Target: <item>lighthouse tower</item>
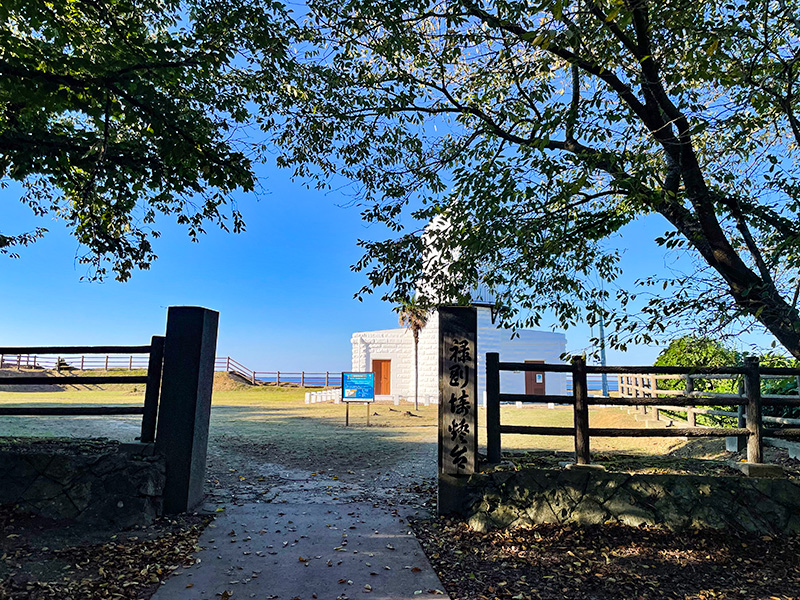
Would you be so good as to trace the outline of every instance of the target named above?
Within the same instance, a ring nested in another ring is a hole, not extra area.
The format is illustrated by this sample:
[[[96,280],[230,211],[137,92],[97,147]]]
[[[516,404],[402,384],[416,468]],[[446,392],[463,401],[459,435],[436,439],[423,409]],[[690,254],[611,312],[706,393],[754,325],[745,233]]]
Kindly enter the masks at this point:
[[[566,336],[559,332],[524,330],[511,331],[499,328],[494,317],[495,297],[486,285],[480,284],[468,294],[477,312],[477,388],[479,403],[485,404],[485,355],[489,352],[498,352],[502,360],[508,362],[562,362],[560,357],[566,349]],[[352,371],[373,371],[376,375],[376,395],[380,398],[409,399],[413,402],[415,371],[413,337],[409,330],[402,328],[354,333],[351,340],[353,352]],[[446,234],[450,226],[445,217],[439,216],[429,224],[424,235],[426,248],[423,267],[428,276],[419,280],[418,294],[434,304],[445,305],[454,303],[455,299],[443,297],[438,290],[452,288],[450,264],[458,258],[458,249],[450,251],[446,258],[437,248],[437,236]],[[425,326],[420,332],[418,351],[419,393],[421,401],[437,401],[439,392],[439,311],[432,311]],[[502,372],[501,377],[501,389],[506,393],[566,394],[566,379],[563,374],[526,372],[522,373]]]

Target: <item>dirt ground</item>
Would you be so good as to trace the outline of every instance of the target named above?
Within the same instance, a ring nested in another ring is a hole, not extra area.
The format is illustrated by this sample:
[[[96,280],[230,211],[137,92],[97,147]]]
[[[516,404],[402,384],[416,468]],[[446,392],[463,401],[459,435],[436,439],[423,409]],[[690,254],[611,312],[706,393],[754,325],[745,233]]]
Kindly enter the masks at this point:
[[[216,410],[221,419],[212,425],[208,459],[208,483],[209,499],[211,503],[244,502],[260,498],[269,499],[272,487],[293,479],[302,482],[335,478],[340,494],[344,485],[350,497],[366,500],[380,498],[388,502],[397,495],[402,496],[405,488],[425,480],[434,480],[436,473],[436,429],[431,419],[413,415],[407,409],[382,404],[370,406],[371,426],[366,428],[365,415],[349,427],[344,427],[344,406],[334,405],[313,408],[289,406],[272,408],[220,407]],[[366,412],[360,405],[353,412]],[[403,496],[398,502],[411,501]]]
[[[659,455],[633,454],[608,451],[604,452],[592,452],[592,463],[604,466],[608,472],[621,472],[633,474],[667,474],[708,475],[730,477],[746,477],[738,466],[746,461],[746,451],[731,453],[725,451],[725,442],[721,439],[696,439],[685,441],[667,453]],[[513,452],[504,454],[505,461],[496,470],[527,468],[558,468],[565,463],[574,460],[574,453],[543,450],[523,452]],[[781,465],[786,476],[792,479],[800,479],[800,461],[790,458],[785,449],[764,447],[764,463]]]

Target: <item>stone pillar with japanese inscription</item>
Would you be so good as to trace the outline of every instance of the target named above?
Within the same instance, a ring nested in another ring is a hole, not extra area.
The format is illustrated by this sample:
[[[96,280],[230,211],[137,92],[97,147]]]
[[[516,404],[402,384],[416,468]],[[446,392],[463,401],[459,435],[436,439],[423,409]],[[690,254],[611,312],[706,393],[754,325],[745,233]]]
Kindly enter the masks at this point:
[[[475,307],[444,307],[439,309],[439,384],[440,390],[438,460],[439,482],[439,497],[438,508],[440,515],[459,511],[460,487],[468,476],[476,472],[477,466],[477,410],[478,406],[476,364],[477,313]]]

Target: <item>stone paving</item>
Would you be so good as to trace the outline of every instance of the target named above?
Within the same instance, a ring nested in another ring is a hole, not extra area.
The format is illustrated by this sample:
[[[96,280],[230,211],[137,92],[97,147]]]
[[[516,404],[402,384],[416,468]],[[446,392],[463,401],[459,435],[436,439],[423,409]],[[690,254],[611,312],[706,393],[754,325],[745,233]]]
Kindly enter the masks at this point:
[[[421,510],[400,497],[403,484],[420,480],[408,472],[393,472],[336,478],[273,464],[261,464],[258,468],[272,484],[261,501],[252,499],[222,504],[212,496],[205,509],[216,512],[217,517],[200,538],[196,565],[175,572],[154,596],[152,600],[212,600],[221,599],[296,600],[403,599],[428,600],[446,595],[442,585],[406,522],[407,515]],[[407,470],[418,466],[435,473],[435,457],[425,452],[404,462]]]

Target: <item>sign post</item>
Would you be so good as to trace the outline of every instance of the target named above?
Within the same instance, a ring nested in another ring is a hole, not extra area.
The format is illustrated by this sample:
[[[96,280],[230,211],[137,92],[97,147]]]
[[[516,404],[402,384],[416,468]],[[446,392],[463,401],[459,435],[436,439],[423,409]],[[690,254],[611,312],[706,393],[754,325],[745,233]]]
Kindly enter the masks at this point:
[[[458,512],[464,494],[461,487],[468,476],[477,472],[477,427],[478,423],[476,355],[477,327],[477,313],[475,307],[441,307],[439,311],[439,385],[440,389],[438,461],[439,473],[439,514]]]
[[[364,403],[367,409],[367,426],[369,426],[370,408],[370,403],[374,402],[374,373],[370,372],[342,372],[342,400],[346,407],[346,426],[349,426],[349,406],[351,402]]]
[[[442,473],[450,475],[467,475],[475,473],[477,452],[476,331],[476,310],[469,307],[447,307],[440,309],[440,388],[441,400],[439,406],[439,466]]]

